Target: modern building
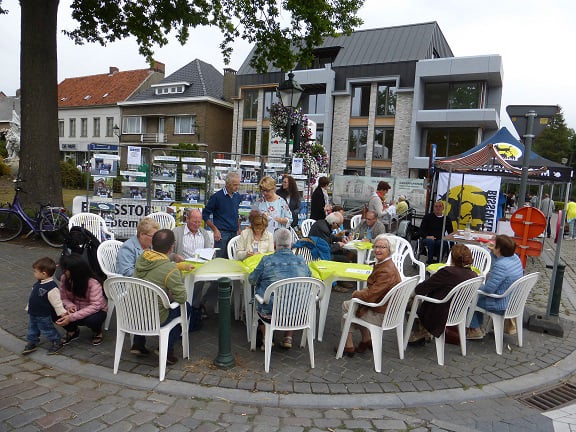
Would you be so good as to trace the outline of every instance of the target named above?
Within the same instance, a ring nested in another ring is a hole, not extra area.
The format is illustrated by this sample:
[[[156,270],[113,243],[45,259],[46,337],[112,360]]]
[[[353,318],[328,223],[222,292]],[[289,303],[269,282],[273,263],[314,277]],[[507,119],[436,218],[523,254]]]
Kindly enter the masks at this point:
[[[4,92],[0,91],[0,131],[2,131],[10,129],[13,118],[13,111],[20,117],[20,91],[18,90],[15,96],[7,96]]]
[[[197,58],[143,92],[119,103],[122,112],[121,133],[121,144],[144,145],[152,147],[173,146],[182,143],[199,145],[201,149],[209,152],[220,151],[230,152],[232,129],[233,106],[231,100],[234,90],[235,71],[228,69],[221,73],[211,65]]]
[[[72,158],[77,164],[83,164],[86,159],[86,152],[118,153],[120,114],[119,103],[143,91],[164,78],[165,65],[159,62],[155,62],[149,69],[122,71],[115,67],[110,67],[108,73],[81,77],[67,78],[58,85],[59,140],[60,148],[66,158]]]
[[[300,106],[316,124],[317,140],[323,144],[330,157],[330,172],[334,174],[353,174],[374,176],[423,177],[428,167],[430,144],[437,144],[437,156],[457,154],[476,145],[499,128],[502,87],[502,61],[499,55],[468,57],[455,57],[436,22],[357,31],[349,36],[329,37],[315,50],[313,63],[310,67],[296,66],[293,78],[305,89]],[[277,101],[276,87],[287,78],[287,72],[270,67],[267,73],[261,75],[249,65],[253,52],[245,60],[236,75],[236,92],[232,138],[232,151],[245,154],[267,155],[271,140],[268,108]]]

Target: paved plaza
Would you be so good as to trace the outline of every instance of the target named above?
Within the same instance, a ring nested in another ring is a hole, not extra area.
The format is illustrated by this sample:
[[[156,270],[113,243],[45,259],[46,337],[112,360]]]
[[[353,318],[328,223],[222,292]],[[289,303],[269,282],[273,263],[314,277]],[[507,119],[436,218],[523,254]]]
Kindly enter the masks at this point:
[[[24,309],[32,282],[31,262],[42,256],[58,257],[59,251],[44,246],[41,241],[19,240],[0,244],[0,264],[3,270],[0,300],[0,430],[91,430],[296,430],[388,430],[449,431],[482,430],[552,431],[560,419],[571,415],[568,409],[552,418],[517,401],[516,396],[570,379],[576,367],[575,282],[576,242],[563,242],[561,255],[567,264],[560,312],[564,338],[524,330],[524,347],[517,347],[515,336],[505,336],[503,356],[496,355],[492,334],[481,341],[469,341],[467,357],[461,355],[459,346],[445,345],[445,367],[437,366],[435,344],[407,348],[404,360],[399,360],[394,332],[385,332],[382,374],[374,372],[372,352],[350,358],[334,359],[334,348],[340,338],[340,306],[351,294],[333,292],[323,342],[315,342],[316,368],[310,369],[308,350],[273,348],[269,375],[264,372],[264,353],[250,352],[243,323],[232,321],[232,351],[237,365],[229,370],[216,369],[212,363],[218,352],[218,315],[210,313],[201,330],[190,334],[191,357],[167,368],[166,382],[158,382],[158,359],[155,355],[142,359],[129,354],[127,341],[117,376],[112,373],[115,341],[114,319],[102,345],[95,347],[90,344],[90,332],[83,327],[80,338],[64,348],[59,355],[47,356],[44,346],[26,358],[19,354],[25,343],[27,317]],[[546,239],[543,257],[529,259],[526,271],[541,271],[542,276],[529,301],[526,315],[543,315],[547,306],[551,271],[545,267],[554,257],[554,244]],[[150,348],[155,348],[157,340],[150,338]]]

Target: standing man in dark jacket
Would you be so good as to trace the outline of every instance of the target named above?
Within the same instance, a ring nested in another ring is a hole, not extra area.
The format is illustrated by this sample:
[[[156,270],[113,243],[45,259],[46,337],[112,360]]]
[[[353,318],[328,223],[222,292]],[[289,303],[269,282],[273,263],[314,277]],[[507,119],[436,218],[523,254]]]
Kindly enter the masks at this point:
[[[424,244],[427,249],[428,256],[426,265],[434,263],[434,256],[438,256],[439,261],[441,259],[440,254],[440,250],[444,234],[443,229],[444,219],[444,204],[441,200],[434,203],[434,208],[432,213],[429,213],[423,217],[420,228],[421,235],[424,240]],[[452,221],[450,217],[446,215],[445,230],[448,233],[453,233],[453,228]],[[443,251],[447,251],[449,247],[449,243],[444,241]]]

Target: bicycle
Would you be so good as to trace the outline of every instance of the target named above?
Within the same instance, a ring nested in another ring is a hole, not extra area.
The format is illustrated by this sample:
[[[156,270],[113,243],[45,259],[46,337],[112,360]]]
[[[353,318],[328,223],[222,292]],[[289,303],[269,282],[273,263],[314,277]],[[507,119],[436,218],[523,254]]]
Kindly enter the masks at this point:
[[[29,237],[32,233],[39,234],[44,241],[50,246],[58,248],[62,247],[64,242],[64,230],[68,231],[68,217],[65,213],[66,209],[59,207],[53,207],[50,203],[42,204],[34,217],[28,216],[22,206],[18,197],[20,192],[25,191],[18,185],[24,181],[18,178],[13,181],[15,184],[15,195],[12,203],[3,203],[0,209],[0,241],[8,241],[20,236],[25,224],[31,229],[25,237]]]

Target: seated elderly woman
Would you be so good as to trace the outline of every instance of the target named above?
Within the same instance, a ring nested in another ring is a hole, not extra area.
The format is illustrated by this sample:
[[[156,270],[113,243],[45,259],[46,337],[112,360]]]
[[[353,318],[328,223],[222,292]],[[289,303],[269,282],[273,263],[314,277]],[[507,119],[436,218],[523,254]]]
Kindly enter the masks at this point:
[[[385,234],[382,234],[376,237],[373,248],[376,260],[373,270],[367,280],[367,287],[352,294],[352,298],[357,298],[370,303],[377,303],[396,285],[401,282],[401,277],[396,267],[391,258],[396,246],[394,240]],[[372,343],[369,330],[365,327],[353,325],[350,330],[355,327],[360,328],[362,339],[357,347],[354,346],[352,331],[348,334],[344,350],[344,354],[351,357],[357,352],[362,353],[372,348]],[[376,308],[372,308],[364,306],[359,306],[357,312],[357,316],[371,323],[378,325],[382,323],[387,304]],[[351,301],[343,301],[342,308],[343,316],[348,312]],[[343,317],[341,325],[344,326],[345,319]]]
[[[237,259],[242,260],[255,254],[262,253],[274,252],[274,244],[273,235],[267,230],[268,224],[268,218],[257,210],[252,210],[249,215],[250,226],[242,231],[236,247],[236,255]]]
[[[442,267],[439,271],[435,273],[428,279],[418,285],[415,289],[415,293],[437,299],[442,299],[455,287],[462,282],[478,276],[470,267],[473,259],[470,249],[463,244],[457,244],[451,249],[452,261],[451,265]],[[421,342],[431,334],[436,337],[440,337],[445,330],[450,304],[451,303],[436,304],[429,302],[423,302],[418,309],[418,315],[420,323],[423,327],[418,329],[415,322],[415,329],[409,339],[409,343],[414,343]]]
[[[307,264],[302,256],[294,255],[291,250],[292,240],[292,236],[289,230],[285,228],[281,228],[274,232],[274,241],[276,249],[275,254],[264,256],[256,268],[249,276],[249,282],[256,286],[255,293],[263,297],[268,286],[277,281],[288,278],[297,277],[311,277],[311,272]],[[271,300],[268,304],[261,304],[257,303],[257,310],[260,320],[270,322],[273,303]],[[286,333],[281,345],[284,348],[292,348],[292,331]],[[262,324],[259,329],[263,335],[266,328]],[[264,344],[261,347],[264,352]]]

